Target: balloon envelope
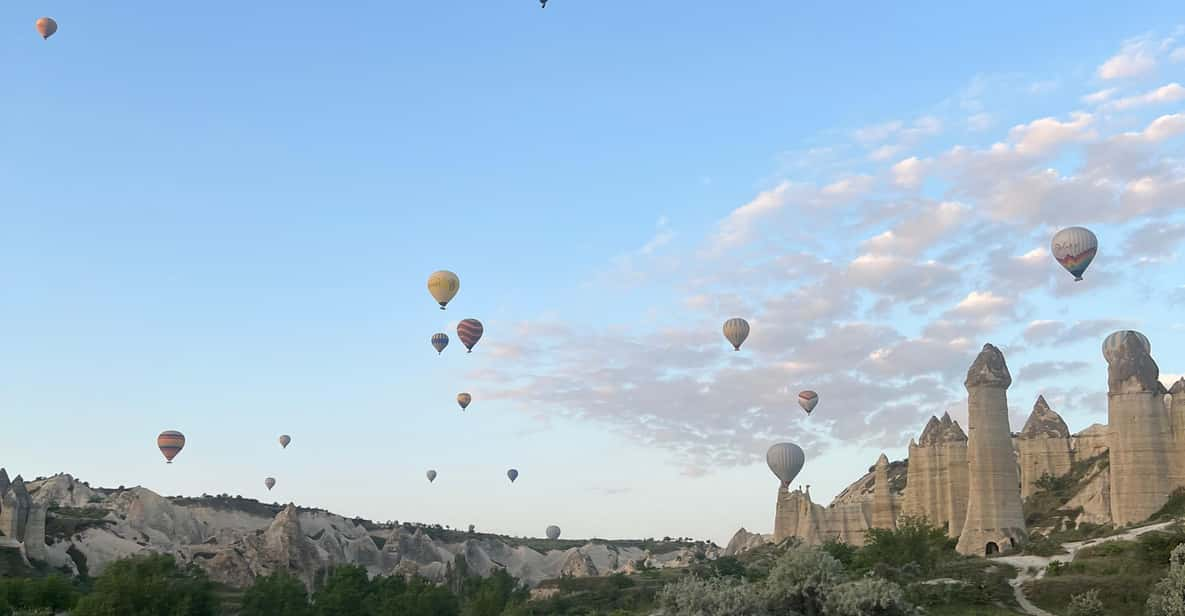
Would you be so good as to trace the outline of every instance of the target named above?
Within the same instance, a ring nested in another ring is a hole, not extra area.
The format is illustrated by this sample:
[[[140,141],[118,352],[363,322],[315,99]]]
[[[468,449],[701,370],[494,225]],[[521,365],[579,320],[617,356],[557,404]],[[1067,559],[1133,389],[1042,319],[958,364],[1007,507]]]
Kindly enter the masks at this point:
[[[431,345],[437,350],[439,355],[446,348],[449,343],[449,337],[444,333],[436,333],[431,338]]]
[[[780,443],[772,446],[767,452],[767,463],[772,472],[779,478],[784,486],[788,486],[800,472],[805,462],[805,455],[802,449],[793,443]]]
[[[1081,281],[1083,274],[1096,256],[1098,244],[1097,238],[1092,231],[1082,227],[1070,227],[1057,232],[1053,237],[1051,243],[1051,250],[1054,257],[1067,271],[1073,275],[1076,281]]]
[[[463,411],[468,407],[472,400],[472,396],[468,393],[464,393],[457,394],[457,401]]]
[[[264,480],[265,485],[269,491],[273,488],[276,483],[276,479],[269,477]]]
[[[561,533],[561,529],[558,526],[553,525],[546,527],[546,535],[549,539],[554,540],[558,539]]]
[[[798,403],[808,415],[811,413],[818,403],[818,397],[817,393],[811,390],[805,390],[798,393]]]
[[[455,273],[445,270],[440,270],[433,273],[429,276],[427,285],[430,293],[440,306],[441,310],[444,310],[446,306],[455,296],[459,290],[459,279]]]
[[[281,435],[278,440],[283,449],[287,447],[291,441],[291,437],[288,435]]]
[[[169,430],[163,432],[158,435],[157,440],[158,447],[166,459],[167,463],[171,463],[176,456],[183,448],[185,444],[185,438],[183,434],[178,431]]]
[[[434,482],[434,481],[437,476],[437,472],[434,470],[429,470],[426,474],[427,477],[430,482]]]
[[[484,331],[484,327],[480,321],[476,319],[469,318],[463,320],[458,324],[457,329],[458,336],[464,345],[470,352],[480,339]]]
[[[58,27],[56,22],[54,19],[47,17],[41,17],[36,22],[36,28],[39,34],[45,39],[47,39],[57,31]]]
[[[507,475],[512,483],[516,480],[519,474],[517,470],[512,468],[507,471]]]
[[[734,346],[734,350],[739,351],[740,347],[749,335],[750,327],[747,321],[741,318],[733,318],[727,320],[723,326],[723,333],[727,340]]]

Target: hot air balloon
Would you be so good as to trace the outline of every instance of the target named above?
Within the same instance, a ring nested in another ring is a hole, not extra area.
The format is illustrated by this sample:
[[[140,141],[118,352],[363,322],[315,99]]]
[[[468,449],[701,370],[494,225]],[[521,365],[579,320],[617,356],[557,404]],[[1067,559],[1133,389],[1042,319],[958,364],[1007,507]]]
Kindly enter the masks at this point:
[[[512,468],[507,471],[507,475],[512,484],[516,480],[519,474],[517,470]]]
[[[426,474],[427,477],[430,482],[434,482],[434,481],[437,476],[437,472],[434,470],[429,470]]]
[[[177,431],[168,430],[159,434],[157,438],[158,447],[164,456],[169,464],[183,448],[185,444],[185,438],[183,434]]]
[[[269,491],[275,486],[276,480],[271,477],[267,477],[264,482],[265,485]]]
[[[453,299],[459,290],[459,278],[453,272],[445,270],[440,270],[431,274],[428,280],[428,289],[433,297],[439,304],[441,310],[445,310],[446,305]]]
[[[557,540],[561,534],[561,529],[557,526],[551,525],[546,528],[546,535],[549,539],[553,540]]]
[[[1069,227],[1058,232],[1054,235],[1051,244],[1051,250],[1054,257],[1066,270],[1074,276],[1075,281],[1081,281],[1083,274],[1096,256],[1098,244],[1097,238],[1092,231],[1082,227]]]
[[[723,326],[723,333],[726,338],[734,347],[734,351],[739,351],[740,347],[749,335],[750,327],[747,321],[741,318],[733,318],[726,321]]]
[[[431,338],[431,345],[437,350],[439,355],[446,348],[449,343],[449,337],[444,333],[436,333]]]
[[[817,405],[818,401],[818,394],[811,390],[804,390],[798,393],[798,402],[804,411],[809,415]]]
[[[287,447],[291,441],[291,437],[288,435],[281,435],[278,440],[283,449]]]
[[[1125,337],[1129,334],[1133,335],[1140,341],[1146,352],[1150,354],[1151,350],[1150,340],[1140,332],[1132,330],[1120,330],[1109,335],[1104,341],[1102,347],[1102,352],[1105,358],[1109,363],[1113,361],[1118,350]]]
[[[482,323],[476,319],[469,318],[461,321],[457,327],[457,332],[459,337],[463,344],[471,354],[472,349],[478,342],[482,336],[484,329]]]
[[[469,393],[463,392],[457,395],[457,401],[463,411],[468,407],[472,400],[472,397]]]
[[[780,443],[772,446],[767,453],[767,463],[772,472],[780,479],[783,488],[787,488],[801,470],[805,461],[805,455],[802,449],[793,443]]]
[[[37,20],[35,25],[38,32],[45,40],[56,33],[58,26],[54,19],[47,17],[42,17]]]

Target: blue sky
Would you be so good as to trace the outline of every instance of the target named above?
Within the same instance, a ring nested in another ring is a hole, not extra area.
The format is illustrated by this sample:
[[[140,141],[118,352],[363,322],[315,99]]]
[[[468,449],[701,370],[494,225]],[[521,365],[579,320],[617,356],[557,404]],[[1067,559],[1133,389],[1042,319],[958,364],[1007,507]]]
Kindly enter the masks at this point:
[[[1013,370],[1014,425],[1042,391],[1076,430],[1106,418],[1100,339],[1117,326],[1147,332],[1163,373],[1185,373],[1178,243],[1183,236],[1181,144],[1185,45],[1175,3],[1144,3],[1139,11],[1112,3],[997,3],[990,10],[931,5],[806,7],[759,0],[739,6],[667,2],[501,0],[482,3],[229,3],[108,7],[79,2],[8,3],[0,10],[0,465],[30,477],[64,470],[101,485],[141,484],[166,494],[231,492],[381,519],[420,520],[535,536],[553,522],[575,537],[691,535],[724,541],[738,525],[769,530],[777,485],[760,458],[774,440],[800,441],[811,456],[802,478],[823,501],[860,475],[882,449],[899,458],[931,412],[963,415],[961,376],[983,341],[1002,345]],[[1084,282],[1074,286],[1046,254],[1049,232],[1068,223],[1091,226],[1104,248]],[[463,290],[447,312],[436,310],[423,284],[440,267],[459,272]],[[718,324],[738,314],[755,324],[744,353],[728,353]],[[190,437],[178,463],[166,468],[154,446],[155,433],[173,427]],[[455,340],[455,321],[472,315],[486,322],[486,336],[471,356]],[[796,411],[793,393],[810,385],[823,399],[809,424]],[[43,13],[59,20],[59,34],[42,42],[32,24]],[[440,358],[427,343],[441,329],[455,341]],[[463,389],[476,399],[464,416],[452,400]],[[295,440],[282,452],[274,439],[284,431]],[[511,465],[523,473],[512,487],[503,476]]]

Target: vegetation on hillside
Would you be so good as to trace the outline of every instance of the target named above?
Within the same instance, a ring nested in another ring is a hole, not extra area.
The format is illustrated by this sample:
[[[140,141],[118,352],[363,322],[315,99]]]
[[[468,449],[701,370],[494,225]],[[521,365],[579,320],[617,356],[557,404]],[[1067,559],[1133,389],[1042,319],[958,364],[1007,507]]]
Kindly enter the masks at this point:
[[[1059,477],[1045,474],[1033,483],[1038,490],[1024,500],[1023,509],[1026,520],[1026,526],[1030,529],[1052,529],[1054,535],[1078,529],[1077,519],[1082,513],[1081,508],[1067,509],[1066,504],[1080,491],[1087,481],[1103,469],[1109,468],[1109,452],[1103,452],[1093,457],[1075,462],[1068,473]],[[1055,537],[1058,541],[1069,541],[1074,539]]]

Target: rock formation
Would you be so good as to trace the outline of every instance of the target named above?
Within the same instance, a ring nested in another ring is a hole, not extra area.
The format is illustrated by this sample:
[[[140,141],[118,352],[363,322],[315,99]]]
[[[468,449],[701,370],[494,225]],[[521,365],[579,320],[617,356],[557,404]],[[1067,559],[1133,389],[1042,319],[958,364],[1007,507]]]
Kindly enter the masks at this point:
[[[878,459],[875,468],[875,488],[871,524],[873,528],[890,529],[896,529],[893,501],[888,477],[889,461],[886,455],[882,453]]]
[[[724,556],[735,556],[739,554],[772,542],[774,537],[755,533],[750,533],[742,526],[729,541],[722,554]]]
[[[1173,468],[1174,472],[1170,478],[1173,486],[1185,486],[1185,378],[1181,378],[1173,384],[1170,390],[1170,414],[1169,418],[1175,451]]]
[[[1021,498],[1026,498],[1038,490],[1034,483],[1046,474],[1055,477],[1063,476],[1071,470],[1073,463],[1070,432],[1063,419],[1050,408],[1043,396],[1039,396],[1028,419],[1016,441],[1019,456],[1021,489]]]
[[[986,344],[969,369],[964,384],[968,392],[969,427],[968,456],[969,495],[966,518],[956,549],[963,554],[989,554],[1021,545],[1027,540],[1009,424],[1006,391],[1011,384],[1011,378],[1002,353],[994,346]]]
[[[1111,430],[1109,442],[1111,477],[1110,487],[1113,524],[1120,526],[1142,521],[1158,510],[1165,502],[1171,490],[1170,477],[1176,461],[1170,454],[1171,434],[1164,405],[1165,390],[1159,379],[1159,369],[1150,354],[1150,346],[1144,336],[1133,331],[1121,331],[1110,335],[1104,345],[1104,356],[1108,364],[1108,420]]]
[[[1108,451],[1109,447],[1108,442],[1110,430],[1107,425],[1099,424],[1094,424],[1076,434],[1071,438],[1076,460],[1087,460]]]
[[[967,437],[960,426],[946,412],[941,420],[932,416],[923,431],[918,442],[911,441],[909,448],[908,479],[902,514],[925,518],[931,525],[946,526],[949,537],[959,537],[966,515],[968,494]]]

